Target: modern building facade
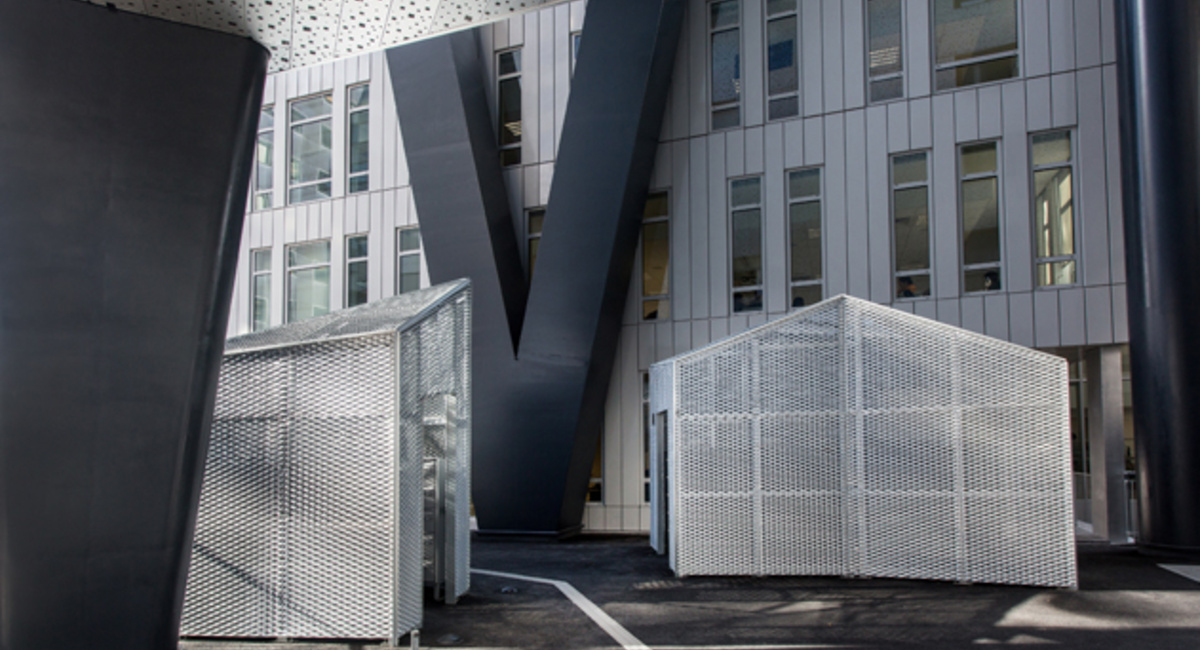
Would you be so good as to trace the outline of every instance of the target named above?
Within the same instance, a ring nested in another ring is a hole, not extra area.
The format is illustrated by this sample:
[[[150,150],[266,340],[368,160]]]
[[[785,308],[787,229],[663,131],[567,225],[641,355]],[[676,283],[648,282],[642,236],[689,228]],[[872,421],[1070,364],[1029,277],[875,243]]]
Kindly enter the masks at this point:
[[[1062,354],[1072,361],[1072,417],[1079,518],[1100,536],[1124,542],[1128,530],[1125,473],[1134,461],[1126,355],[1128,328],[1118,116],[1117,43],[1113,0],[932,0],[687,0],[642,228],[604,409],[603,434],[586,494],[585,531],[648,531],[647,373],[649,365],[843,292],[1017,343]],[[271,74],[265,88],[256,164],[228,328],[233,336],[429,285],[416,201],[385,54],[375,53]],[[477,28],[479,54],[521,262],[529,278],[536,264],[555,170],[577,53],[589,47],[582,31],[587,4],[575,0]]]

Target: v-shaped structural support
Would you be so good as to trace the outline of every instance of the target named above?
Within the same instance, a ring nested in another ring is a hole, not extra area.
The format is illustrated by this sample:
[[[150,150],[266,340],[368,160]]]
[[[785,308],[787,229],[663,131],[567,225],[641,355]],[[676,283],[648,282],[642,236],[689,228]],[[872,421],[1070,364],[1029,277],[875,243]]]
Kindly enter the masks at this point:
[[[430,274],[433,283],[470,276],[474,287],[474,503],[482,531],[563,534],[579,529],[590,467],[596,450],[646,194],[650,180],[684,7],[683,0],[593,0],[588,6],[535,272],[527,290],[503,179],[476,33],[458,33],[389,50],[388,59]]]

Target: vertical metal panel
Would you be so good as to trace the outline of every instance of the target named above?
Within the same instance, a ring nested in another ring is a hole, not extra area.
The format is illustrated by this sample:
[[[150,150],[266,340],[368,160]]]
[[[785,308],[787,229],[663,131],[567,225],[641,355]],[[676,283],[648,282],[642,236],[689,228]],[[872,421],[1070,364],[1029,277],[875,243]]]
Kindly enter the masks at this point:
[[[822,0],[801,0],[800,13],[800,55],[803,116],[819,115],[824,112],[823,85],[823,23]]]
[[[969,142],[979,139],[979,122],[978,99],[976,90],[971,89],[956,92],[953,94],[955,106],[955,130],[957,142]]]
[[[866,111],[866,168],[867,226],[865,236],[871,254],[870,265],[870,300],[881,303],[892,302],[892,271],[890,185],[889,159],[887,145],[887,110],[885,106],[870,106]]]
[[[843,39],[842,0],[823,0],[823,10],[822,14],[823,59],[821,63],[824,83],[823,103],[823,112],[842,111],[844,106],[844,98],[843,75],[844,71],[843,56]]]
[[[766,54],[764,28],[763,4],[759,2],[743,2],[741,30],[743,49],[742,81],[743,85],[742,100],[742,127],[749,127],[764,124],[764,111],[765,79],[764,60]]]
[[[870,269],[874,264],[886,263],[888,256],[879,251],[871,251],[868,224],[868,189],[870,181],[867,164],[867,135],[865,110],[857,110],[846,113],[845,134],[845,228],[848,274],[848,294],[865,299],[870,299]]]
[[[816,165],[823,164],[826,149],[825,142],[825,128],[821,117],[804,119],[804,165]]]
[[[824,222],[823,244],[826,252],[825,273],[825,286],[826,296],[846,293],[848,289],[847,267],[848,261],[846,202],[846,121],[843,114],[830,114],[825,119],[825,132],[826,152],[823,174]]]
[[[553,33],[554,51],[553,100],[554,128],[551,158],[556,157],[558,146],[561,138],[570,89],[573,54],[573,41],[570,26],[570,5],[564,4],[554,7],[554,26]]]
[[[1109,237],[1106,177],[1107,171],[1104,130],[1104,112],[1101,72],[1098,68],[1080,71],[1077,77],[1079,120],[1076,151],[1078,156],[1076,189],[1078,193],[1075,211],[1077,227],[1081,230],[1082,254],[1082,280],[1085,285],[1108,284],[1110,280],[1109,267]]]
[[[1022,48],[1021,56],[1026,77],[1034,77],[1049,74],[1051,70],[1050,15],[1049,4],[1059,3],[1063,0],[1026,0],[1019,5],[1023,11],[1023,23],[1024,29],[1021,42]]]
[[[723,164],[725,177],[730,178],[747,174],[745,166],[746,155],[745,150],[745,144],[746,130],[738,129],[722,133],[725,140],[725,157]]]
[[[1104,345],[1113,343],[1112,293],[1110,286],[1086,287],[1085,296],[1087,338],[1086,345]]]
[[[961,311],[958,297],[953,299],[939,299],[936,301],[937,305],[937,321],[957,327],[961,324]]]
[[[750,174],[761,174],[764,170],[764,131],[762,127],[756,127],[745,130],[745,173]]]
[[[983,298],[978,296],[967,296],[960,299],[961,326],[965,329],[982,334],[985,330],[985,326],[983,308]]]
[[[1003,340],[1009,340],[1008,296],[1001,294],[999,295],[989,295],[984,297],[984,334]]]
[[[688,163],[690,202],[687,220],[691,230],[690,235],[692,318],[706,318],[710,315],[709,248],[708,200],[707,145],[708,140],[704,138],[694,138],[688,141],[689,149]]]
[[[726,318],[714,318],[710,320],[710,326],[711,336],[713,340],[719,340],[728,336],[730,327],[729,322],[729,318],[725,317]]]
[[[1087,337],[1085,318],[1084,290],[1080,288],[1072,288],[1059,291],[1059,314],[1061,334],[1061,345],[1069,346],[1086,345]]]
[[[522,50],[521,91],[522,112],[521,117],[521,159],[523,166],[541,161],[540,139],[542,117],[540,106],[542,69],[541,65],[540,12],[529,12],[520,17],[524,19]]]
[[[711,102],[708,77],[709,65],[708,57],[709,37],[707,4],[702,0],[690,0],[685,15],[685,25],[683,30],[687,32],[689,48],[687,52],[689,79],[687,87],[686,102],[689,107],[690,136],[698,136],[708,133]]]
[[[1127,290],[1124,284],[1111,286],[1112,304],[1112,311],[1113,339],[1114,343],[1129,343],[1129,338],[1127,300]]]
[[[690,21],[686,18],[680,37],[679,51],[675,57],[674,68],[671,77],[671,86],[668,96],[668,107],[671,112],[669,122],[671,129],[667,137],[672,140],[686,138],[691,132],[691,112],[696,109],[690,93],[691,65],[690,55],[692,35],[689,28]]]
[[[1032,270],[1032,221],[1030,214],[1031,199],[1029,195],[1030,179],[1028,157],[1028,137],[1026,129],[1026,94],[1021,81],[1003,85],[1002,98],[1003,138],[1001,142],[1003,173],[1001,178],[1003,207],[1004,249],[1006,290],[1011,292],[1028,291],[1033,287]]]
[[[634,333],[637,354],[636,361],[639,372],[644,369],[648,369],[651,364],[655,362],[655,327],[654,323],[647,322],[637,323]]]
[[[1034,312],[1034,323],[1035,343],[1037,347],[1058,347],[1061,343],[1061,335],[1059,319],[1059,291],[1051,290],[1043,290],[1033,292]]]
[[[728,244],[729,221],[727,203],[727,175],[725,171],[725,135],[718,133],[708,137],[708,176],[707,180],[708,208],[707,222],[708,230],[708,281],[710,293],[709,300],[712,317],[724,317],[728,315],[731,298],[729,290],[730,250]]]
[[[937,319],[938,306],[936,301],[932,300],[921,300],[908,303],[912,308],[912,313],[933,320]]]
[[[1026,105],[1026,117],[1028,124],[1029,132],[1051,129],[1052,124],[1051,86],[1049,77],[1040,77],[1027,80],[1025,85]]]
[[[844,83],[845,109],[862,108],[865,104],[865,49],[864,38],[865,32],[864,3],[850,2],[842,3],[843,21],[841,27],[844,40],[843,47],[843,68],[841,73]]]
[[[667,358],[674,355],[674,332],[673,325],[668,322],[654,324],[654,351],[652,363]]]
[[[674,351],[673,354],[681,354],[691,349],[692,345],[691,323],[684,321],[676,321],[673,325],[674,329],[673,336]]]
[[[909,137],[909,116],[908,103],[902,101],[887,104],[888,123],[887,128],[887,140],[889,153],[895,153],[910,150]]]
[[[1035,332],[1033,312],[1033,295],[1029,292],[1009,292],[1008,296],[1009,302],[1009,308],[1010,340],[1015,343],[1031,347],[1035,345]]]
[[[556,90],[556,54],[554,13],[552,9],[533,12],[538,18],[538,39],[539,43],[537,64],[538,103],[536,104],[538,113],[538,162],[548,162],[554,160],[557,146],[556,129],[558,122],[555,112]]]
[[[1102,55],[1102,63],[1107,64],[1112,64],[1116,62],[1117,58],[1114,5],[1117,0],[1100,0],[1101,47]]]
[[[709,343],[712,339],[710,326],[711,320],[693,320],[691,324],[692,338],[692,348],[698,348]]]
[[[997,138],[1002,135],[1001,96],[1003,87],[994,85],[979,89],[977,98],[978,104],[978,135],[979,139]]]
[[[672,154],[672,178],[669,197],[671,249],[670,266],[671,308],[674,320],[678,321],[690,319],[692,311],[692,280],[691,245],[689,228],[693,220],[691,212],[689,178],[689,146],[687,140],[671,142]]]
[[[1078,68],[1086,68],[1100,65],[1102,61],[1102,49],[1101,0],[1075,0],[1074,14],[1075,44],[1075,63]]]
[[[1052,72],[1063,72],[1075,68],[1075,33],[1074,4],[1073,0],[1062,1],[1055,0],[1048,3],[1049,7],[1049,28],[1051,68]]]
[[[932,114],[932,106],[930,98],[923,98],[908,102],[910,123],[910,148],[915,149],[923,149],[930,148],[933,142],[931,118]]]
[[[1104,120],[1104,141],[1106,161],[1106,186],[1108,202],[1107,206],[1111,280],[1114,284],[1126,282],[1126,273],[1124,250],[1123,205],[1121,169],[1121,151],[1120,132],[1118,124],[1117,75],[1116,66],[1104,66],[1102,73]]]
[[[931,188],[933,209],[936,217],[933,221],[933,245],[932,258],[936,280],[937,296],[950,297],[959,295],[959,213],[957,199],[957,152],[954,133],[946,126],[934,130],[931,166],[933,183]],[[933,97],[933,124],[948,125],[954,122],[954,97],[947,93]],[[939,320],[944,321],[939,307]]]
[[[804,139],[806,122],[798,120],[791,120],[784,123],[784,164],[785,168],[803,167],[805,147]]]
[[[904,26],[907,30],[905,72],[908,83],[908,97],[913,98],[929,95],[932,87],[930,77],[933,59],[930,47],[933,40],[930,33],[931,20],[929,3],[909,1],[905,3],[906,11]]]
[[[784,124],[772,123],[765,126],[765,145],[764,210],[763,229],[768,234],[764,243],[765,308],[769,314],[786,312],[790,304],[789,288],[790,278],[788,266],[787,238],[782,234],[788,232],[788,219],[786,211],[786,173],[784,169],[784,143],[783,138]]]
[[[1075,72],[1060,74],[1051,76],[1052,121],[1055,128],[1075,125],[1077,121]]]

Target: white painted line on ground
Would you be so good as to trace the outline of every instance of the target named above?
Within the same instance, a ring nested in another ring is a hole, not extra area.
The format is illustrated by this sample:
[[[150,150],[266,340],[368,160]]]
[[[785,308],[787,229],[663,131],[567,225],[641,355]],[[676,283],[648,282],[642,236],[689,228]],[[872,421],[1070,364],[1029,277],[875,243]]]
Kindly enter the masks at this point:
[[[1159,567],[1176,574],[1196,582],[1200,583],[1200,565],[1187,565],[1165,564],[1158,564]]]
[[[550,585],[554,586],[626,650],[651,650],[647,646],[570,584],[564,581],[555,580],[523,575],[479,569],[471,569],[471,573]]]

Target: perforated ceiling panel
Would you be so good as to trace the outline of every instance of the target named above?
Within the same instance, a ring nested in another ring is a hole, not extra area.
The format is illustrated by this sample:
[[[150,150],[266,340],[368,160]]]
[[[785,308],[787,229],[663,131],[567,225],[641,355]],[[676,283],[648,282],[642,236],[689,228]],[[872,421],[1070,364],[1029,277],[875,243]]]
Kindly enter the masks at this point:
[[[97,5],[112,5],[118,9],[223,32],[251,37],[271,50],[270,72],[275,72],[383,49],[421,38],[487,23],[566,0],[90,0],[82,0]]]
[[[665,426],[652,427],[652,449],[665,454],[666,463],[652,463],[652,496],[666,501],[667,549],[677,574],[851,575],[1058,586],[1076,585],[1073,529],[1066,364],[1062,359],[865,301],[839,296],[745,333],[655,365],[651,371],[651,420],[666,412]],[[664,506],[652,504],[656,519]]]

